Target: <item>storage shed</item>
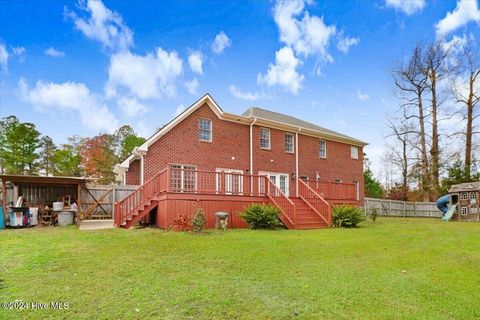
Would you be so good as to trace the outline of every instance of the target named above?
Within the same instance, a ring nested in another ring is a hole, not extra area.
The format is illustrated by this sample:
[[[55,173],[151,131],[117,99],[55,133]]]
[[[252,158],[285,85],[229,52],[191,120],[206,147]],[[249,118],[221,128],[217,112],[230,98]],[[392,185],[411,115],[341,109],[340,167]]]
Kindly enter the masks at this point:
[[[1,203],[4,212],[8,212],[9,208],[16,202],[18,197],[22,196],[25,206],[33,207],[37,207],[41,210],[46,206],[52,207],[53,202],[59,201],[64,197],[68,195],[71,203],[75,202],[81,209],[82,199],[82,190],[86,182],[86,178],[72,177],[63,177],[57,176],[53,177],[47,176],[10,175],[0,175],[1,187]]]
[[[453,220],[464,221],[480,221],[480,211],[479,207],[480,189],[480,181],[478,182],[471,182],[454,185],[449,190],[451,205],[457,205],[456,212],[453,217]]]

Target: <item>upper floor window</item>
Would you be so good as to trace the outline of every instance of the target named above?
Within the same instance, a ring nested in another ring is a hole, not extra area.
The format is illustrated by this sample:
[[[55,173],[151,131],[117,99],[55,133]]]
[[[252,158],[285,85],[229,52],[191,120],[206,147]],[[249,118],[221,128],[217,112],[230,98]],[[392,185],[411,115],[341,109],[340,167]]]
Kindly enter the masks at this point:
[[[322,158],[326,158],[327,156],[327,146],[326,142],[327,141],[321,140],[319,142],[319,157]]]
[[[291,133],[286,133],[285,136],[285,151],[289,153],[293,153],[294,151],[294,135]]]
[[[461,195],[461,199],[463,200],[467,200],[468,198],[468,193],[466,192],[462,192]]]
[[[212,124],[211,120],[207,119],[199,119],[199,140],[211,142],[212,140]]]
[[[356,146],[351,146],[351,159],[359,159],[359,148]]]
[[[260,132],[260,148],[265,149],[270,149],[270,130],[265,128],[262,128]]]
[[[474,200],[478,197],[477,196],[476,192],[470,192],[470,199]]]

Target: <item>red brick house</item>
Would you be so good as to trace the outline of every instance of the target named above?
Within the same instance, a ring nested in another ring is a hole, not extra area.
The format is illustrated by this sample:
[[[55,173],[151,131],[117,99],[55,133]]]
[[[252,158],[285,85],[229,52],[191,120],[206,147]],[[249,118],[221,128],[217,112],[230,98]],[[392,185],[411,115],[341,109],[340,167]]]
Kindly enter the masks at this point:
[[[203,208],[206,214],[208,226],[213,226],[215,211],[226,211],[230,213],[230,227],[241,227],[246,226],[236,213],[249,204],[256,202],[276,204],[282,211],[282,221],[290,228],[313,228],[328,225],[331,221],[331,205],[339,203],[363,204],[363,149],[365,142],[293,117],[258,108],[251,108],[241,115],[230,114],[223,111],[208,93],[188,108],[151,137],[118,166],[116,170],[123,184],[140,185],[139,189],[117,205],[115,220],[116,225],[129,227],[147,216],[159,227],[168,228],[178,214],[192,216],[196,208]]]

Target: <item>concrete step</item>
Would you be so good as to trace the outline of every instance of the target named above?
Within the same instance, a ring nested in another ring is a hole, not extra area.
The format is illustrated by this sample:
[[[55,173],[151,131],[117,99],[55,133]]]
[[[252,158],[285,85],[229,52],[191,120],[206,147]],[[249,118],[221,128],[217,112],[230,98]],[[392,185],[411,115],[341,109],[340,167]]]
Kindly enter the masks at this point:
[[[94,230],[105,229],[114,228],[114,220],[112,219],[107,219],[105,220],[82,220],[79,227],[79,230]]]

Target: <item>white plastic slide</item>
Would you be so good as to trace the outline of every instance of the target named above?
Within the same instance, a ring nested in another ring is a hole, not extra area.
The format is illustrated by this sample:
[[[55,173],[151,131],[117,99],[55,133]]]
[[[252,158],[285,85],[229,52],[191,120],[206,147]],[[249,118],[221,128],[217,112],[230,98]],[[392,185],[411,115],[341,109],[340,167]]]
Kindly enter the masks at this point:
[[[447,212],[443,214],[442,219],[444,221],[449,221],[452,217],[455,212],[456,208],[457,208],[457,204],[456,204],[449,207]]]

